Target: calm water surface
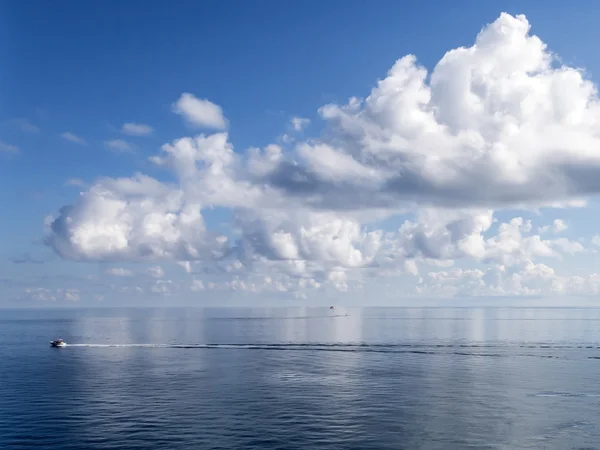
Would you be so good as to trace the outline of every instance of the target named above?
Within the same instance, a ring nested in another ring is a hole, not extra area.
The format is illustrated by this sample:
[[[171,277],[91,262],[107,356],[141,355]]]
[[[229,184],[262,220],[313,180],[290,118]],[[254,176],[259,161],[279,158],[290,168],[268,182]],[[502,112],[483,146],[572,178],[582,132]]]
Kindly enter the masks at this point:
[[[94,310],[0,311],[0,448],[53,449],[388,449],[397,448],[442,449],[460,448],[535,449],[600,448],[600,309],[384,309],[340,310],[322,309],[98,309]],[[61,349],[50,348],[48,341],[60,336],[71,345]]]

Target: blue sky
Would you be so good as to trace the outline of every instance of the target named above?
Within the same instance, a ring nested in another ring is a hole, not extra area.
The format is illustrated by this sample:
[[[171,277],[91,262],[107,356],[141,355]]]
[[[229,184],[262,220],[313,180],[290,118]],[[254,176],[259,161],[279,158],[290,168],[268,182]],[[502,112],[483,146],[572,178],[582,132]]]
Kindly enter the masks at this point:
[[[379,255],[366,257],[369,237],[349,236],[350,251],[361,252],[361,266],[342,257],[332,267],[328,252],[298,241],[301,255],[289,258],[320,266],[298,275],[281,274],[283,290],[239,293],[247,289],[206,289],[214,273],[205,259],[158,253],[146,260],[133,248],[118,254],[91,254],[74,247],[68,257],[48,241],[43,218],[58,218],[63,205],[81,205],[81,226],[100,215],[77,201],[100,177],[127,178],[139,172],[165,183],[181,186],[181,174],[156,165],[148,158],[161,154],[161,146],[181,137],[225,131],[238,159],[246,161],[249,148],[278,144],[290,156],[306,143],[323,142],[336,131],[318,110],[327,104],[344,105],[350,97],[366,98],[397,60],[410,53],[431,73],[448,50],[472,46],[483,27],[497,20],[502,12],[525,15],[531,29],[566,66],[586,69],[586,77],[596,83],[598,64],[593,45],[600,37],[594,18],[599,7],[591,3],[573,9],[563,2],[478,2],[419,4],[386,1],[222,2],[75,2],[7,1],[0,4],[1,54],[4,69],[0,73],[3,90],[0,100],[0,199],[7,213],[0,223],[0,261],[4,282],[0,287],[0,304],[26,306],[70,304],[64,293],[70,288],[79,305],[93,304],[98,301],[136,304],[257,302],[281,296],[295,302],[346,301],[359,304],[373,292],[384,290],[385,303],[414,301],[414,284],[427,283],[430,270],[489,270],[496,263],[522,274],[522,264],[549,264],[562,277],[593,275],[596,255],[578,250],[551,259],[536,250],[509,264],[504,256],[465,258],[461,255],[429,257],[413,243],[395,256],[401,267],[386,268],[398,275],[385,275],[385,283],[355,274],[379,271]],[[283,261],[278,247],[260,251],[273,243],[273,233],[298,225],[298,240],[304,229],[332,222],[332,216],[364,228],[394,234],[406,219],[417,224],[422,198],[412,205],[394,204],[377,221],[364,204],[351,215],[327,201],[328,216],[299,224],[307,215],[264,206],[264,200],[247,209],[262,220],[258,233],[266,242],[217,264],[243,263],[244,272],[234,276],[222,269],[215,284],[261,278],[275,269],[256,269],[256,260]],[[482,205],[493,210],[494,224],[480,233],[487,239],[494,236],[499,225],[519,216],[533,221],[530,234],[558,219],[569,225],[558,236],[591,249],[598,209],[591,186],[571,197],[588,201],[586,208],[539,208],[524,197],[527,207]],[[222,130],[190,125],[186,113],[176,114],[172,108],[184,92],[219,105],[228,125]],[[208,230],[228,237],[230,254],[241,231],[230,224],[241,208],[229,198],[209,202],[202,196],[202,216]],[[299,204],[291,209],[314,214],[312,200],[299,198],[283,184],[276,190]],[[461,206],[461,217],[481,217],[481,201],[474,199]],[[132,136],[121,129],[126,124],[145,124],[153,131]],[[521,297],[527,292],[546,298],[557,292],[540,288],[517,288]],[[296,277],[321,285],[308,293],[298,291]],[[355,143],[336,135],[329,144],[351,149]],[[133,275],[113,278],[106,271],[125,267]],[[309,119],[308,126],[293,131],[292,117]],[[422,266],[417,275],[405,270],[406,259]],[[147,276],[147,268],[160,266],[166,273],[160,277]],[[287,218],[279,224],[265,219],[275,210]],[[186,289],[192,281],[203,282],[200,291]],[[186,260],[203,268],[181,270]],[[129,290],[139,287],[145,293],[134,299]],[[59,236],[74,245],[75,227],[70,235]],[[548,247],[565,249],[569,244],[551,242]],[[449,293],[454,298],[466,295],[460,288]],[[234,179],[247,180],[248,173],[239,173]],[[503,296],[514,292],[504,284]],[[241,227],[247,231],[251,223],[243,220]],[[422,295],[437,297],[439,289]],[[323,159],[317,148],[315,164]],[[67,183],[76,178],[86,185]],[[595,294],[592,287],[580,295]],[[250,242],[250,232],[240,240]]]

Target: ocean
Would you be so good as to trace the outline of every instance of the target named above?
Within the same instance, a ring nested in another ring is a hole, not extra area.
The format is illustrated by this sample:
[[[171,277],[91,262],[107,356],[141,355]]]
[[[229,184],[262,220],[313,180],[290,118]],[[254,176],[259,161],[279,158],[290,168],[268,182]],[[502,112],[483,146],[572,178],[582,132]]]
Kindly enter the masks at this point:
[[[210,309],[193,308],[0,310],[0,449],[296,449],[600,449],[600,309],[510,309],[380,308],[348,309],[340,308]],[[64,348],[51,348],[48,341],[61,337],[69,344]]]

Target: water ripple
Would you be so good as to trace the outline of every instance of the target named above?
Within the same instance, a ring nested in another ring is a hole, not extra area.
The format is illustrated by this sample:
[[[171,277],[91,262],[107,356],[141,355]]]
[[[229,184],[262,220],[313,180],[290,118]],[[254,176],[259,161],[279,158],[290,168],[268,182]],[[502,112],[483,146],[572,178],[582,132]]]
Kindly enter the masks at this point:
[[[600,436],[596,418],[600,402],[600,346],[598,333],[573,319],[564,333],[553,341],[547,330],[555,330],[557,322],[495,320],[493,316],[482,326],[471,311],[457,312],[453,320],[427,319],[431,311],[409,311],[417,320],[395,321],[368,317],[361,321],[354,315],[337,320],[276,320],[244,319],[240,312],[231,313],[233,320],[199,319],[190,311],[124,311],[79,313],[55,312],[12,322],[4,317],[0,323],[0,425],[0,449],[91,449],[319,449],[474,448],[597,448]],[[47,341],[60,333],[70,345],[60,349],[50,349]],[[541,329],[534,333],[531,324],[539,324]]]

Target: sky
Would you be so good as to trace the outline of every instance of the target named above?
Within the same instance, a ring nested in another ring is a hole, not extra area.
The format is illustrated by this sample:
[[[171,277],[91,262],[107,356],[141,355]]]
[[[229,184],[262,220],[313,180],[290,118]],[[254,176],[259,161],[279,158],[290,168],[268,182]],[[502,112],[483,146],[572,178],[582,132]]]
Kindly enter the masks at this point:
[[[0,200],[4,211],[0,225],[0,307],[125,306],[401,305],[600,306],[600,234],[598,230],[600,179],[600,105],[597,88],[600,65],[594,43],[600,41],[600,31],[595,22],[600,6],[591,2],[575,9],[565,2],[473,2],[424,4],[388,1],[217,2],[77,1],[46,2],[29,0],[0,3]]]

